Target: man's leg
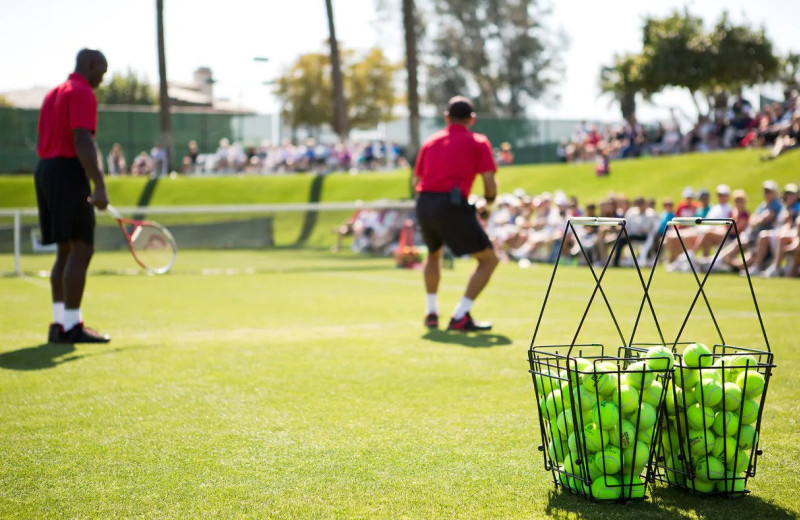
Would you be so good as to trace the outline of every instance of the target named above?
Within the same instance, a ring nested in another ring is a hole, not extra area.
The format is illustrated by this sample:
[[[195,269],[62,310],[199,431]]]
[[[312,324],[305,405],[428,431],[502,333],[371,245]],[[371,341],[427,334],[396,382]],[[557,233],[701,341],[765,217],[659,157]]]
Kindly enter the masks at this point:
[[[492,248],[488,248],[472,255],[477,260],[478,264],[469,279],[464,296],[460,300],[454,311],[449,327],[450,330],[461,330],[465,331],[476,330],[491,330],[491,324],[487,323],[478,323],[474,322],[469,314],[475,299],[476,299],[488,283],[499,261]]]
[[[488,248],[471,256],[477,260],[478,264],[469,279],[466,290],[465,296],[471,300],[475,300],[489,282],[492,274],[499,262],[499,261],[492,248]]]
[[[426,312],[425,325],[431,328],[438,328],[438,300],[437,296],[441,275],[441,266],[443,255],[444,247],[441,247],[435,251],[429,251],[423,266],[424,283],[426,291]]]
[[[73,240],[68,242],[69,253],[65,260],[62,276],[62,283],[64,300],[66,309],[79,309],[84,291],[87,270],[94,251],[93,245],[86,242]]]

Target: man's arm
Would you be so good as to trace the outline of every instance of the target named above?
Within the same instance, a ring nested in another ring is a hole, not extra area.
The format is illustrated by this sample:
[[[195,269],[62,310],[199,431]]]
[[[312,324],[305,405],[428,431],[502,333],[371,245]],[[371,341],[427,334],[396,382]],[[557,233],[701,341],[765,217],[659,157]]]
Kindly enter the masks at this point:
[[[498,188],[495,173],[490,171],[481,173],[483,181],[484,187],[484,197],[487,201],[487,205],[491,205],[495,200],[497,196],[497,192]]]
[[[99,209],[105,209],[109,202],[104,181],[104,175],[98,160],[98,150],[90,130],[86,129],[74,129],[73,133],[75,146],[78,158],[84,170],[89,178],[93,183],[94,189],[92,196],[92,203]]]

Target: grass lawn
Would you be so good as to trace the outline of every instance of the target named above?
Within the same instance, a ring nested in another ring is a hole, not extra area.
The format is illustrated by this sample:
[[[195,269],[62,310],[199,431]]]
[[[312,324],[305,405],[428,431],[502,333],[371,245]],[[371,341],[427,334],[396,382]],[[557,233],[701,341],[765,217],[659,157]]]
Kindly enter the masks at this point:
[[[763,418],[758,474],[747,485],[753,494],[733,500],[694,496],[661,486],[654,487],[649,500],[628,505],[594,503],[556,490],[543,468],[534,392],[526,355],[552,267],[503,264],[475,308],[475,316],[495,322],[492,334],[464,335],[422,329],[423,292],[420,272],[393,268],[391,260],[322,252],[321,251],[181,251],[174,272],[157,278],[118,272],[135,264],[124,252],[98,252],[93,264],[83,308],[88,324],[114,336],[107,346],[44,345],[50,314],[48,279],[36,276],[0,278],[0,443],[0,518],[25,518],[613,518],[630,519],[793,518],[800,516],[800,449],[798,442],[800,356],[795,328],[800,311],[800,280],[753,280],[776,363]],[[721,274],[708,282],[707,290],[728,343],[764,348],[745,279]],[[561,266],[541,329],[542,341],[569,342],[586,304],[592,281],[585,268]],[[654,278],[653,301],[666,336],[674,335],[696,288],[691,276],[659,270]],[[607,273],[608,295],[623,330],[629,331],[642,294],[630,268]],[[439,306],[446,317],[462,292],[472,263],[460,260],[444,276]],[[603,306],[592,308],[581,338],[614,346],[619,340]],[[715,342],[706,314],[698,313],[683,338]],[[26,273],[49,269],[51,257],[25,257]],[[652,339],[653,328],[643,324],[641,340]],[[0,255],[3,266],[11,262],[9,255]]]

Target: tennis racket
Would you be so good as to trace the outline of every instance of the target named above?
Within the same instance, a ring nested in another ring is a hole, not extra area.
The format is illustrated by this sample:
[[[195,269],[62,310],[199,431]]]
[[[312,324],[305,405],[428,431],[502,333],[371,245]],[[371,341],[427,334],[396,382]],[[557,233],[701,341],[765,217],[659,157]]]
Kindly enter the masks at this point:
[[[137,263],[149,273],[163,274],[169,271],[175,262],[177,254],[177,246],[175,240],[167,229],[156,222],[150,221],[129,219],[122,216],[110,203],[106,208],[110,215],[116,219],[127,240],[131,254]]]

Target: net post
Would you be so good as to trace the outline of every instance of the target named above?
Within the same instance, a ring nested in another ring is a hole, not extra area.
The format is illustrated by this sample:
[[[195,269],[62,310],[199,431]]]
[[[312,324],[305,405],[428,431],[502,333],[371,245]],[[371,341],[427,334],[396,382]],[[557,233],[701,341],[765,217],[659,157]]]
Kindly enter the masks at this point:
[[[17,209],[14,212],[14,267],[16,276],[22,276],[21,265],[21,210]]]

